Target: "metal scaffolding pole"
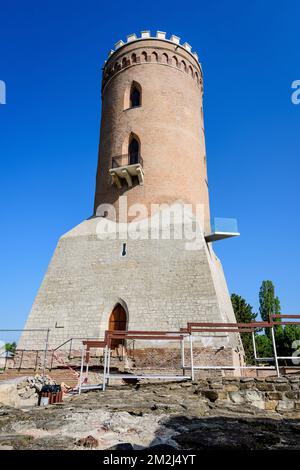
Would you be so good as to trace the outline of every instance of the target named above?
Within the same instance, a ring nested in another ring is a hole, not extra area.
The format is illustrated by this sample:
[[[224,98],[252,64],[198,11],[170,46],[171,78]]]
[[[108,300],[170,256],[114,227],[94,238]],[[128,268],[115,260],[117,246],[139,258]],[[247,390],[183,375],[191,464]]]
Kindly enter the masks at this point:
[[[278,378],[280,375],[277,352],[275,339],[274,326],[272,326],[271,330],[272,342],[274,354],[275,365],[277,373]]]
[[[107,366],[107,356],[108,350],[107,346],[105,346],[104,351],[104,362],[103,379],[103,391],[105,391],[106,385]]]
[[[50,331],[51,330],[47,329],[46,340],[45,344],[45,348],[43,364],[43,383],[45,383],[45,374],[46,366],[47,356],[49,341],[49,337]]]
[[[183,377],[185,374],[185,354],[184,341],[185,337],[184,336],[180,343],[181,349],[181,365],[183,373]]]
[[[195,377],[194,373],[194,369],[193,352],[193,336],[190,334],[189,338],[190,342],[190,355],[191,371],[191,378],[193,382]]]
[[[82,345],[81,358],[80,374],[79,383],[79,394],[81,394],[82,385],[83,373],[84,357],[84,345]]]

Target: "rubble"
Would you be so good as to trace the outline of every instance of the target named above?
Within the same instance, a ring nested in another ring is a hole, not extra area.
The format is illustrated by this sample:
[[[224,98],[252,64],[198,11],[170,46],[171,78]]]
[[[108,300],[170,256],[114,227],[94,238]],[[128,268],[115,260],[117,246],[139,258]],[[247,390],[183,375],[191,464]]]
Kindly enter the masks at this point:
[[[300,449],[300,411],[298,407],[299,399],[295,400],[288,399],[285,394],[290,392],[263,391],[256,389],[242,389],[244,383],[263,383],[234,379],[239,391],[226,391],[224,385],[228,385],[229,381],[221,378],[216,381],[208,380],[194,381],[189,388],[180,383],[141,383],[137,386],[111,386],[105,392],[95,391],[72,396],[58,406],[34,407],[27,410],[5,406],[0,407],[0,448],[5,447],[16,449],[65,449],[88,450],[121,449],[126,448],[143,449],[155,446],[183,449]],[[269,400],[269,393],[280,394],[282,400]],[[20,389],[26,395],[29,382],[24,383]],[[212,396],[207,391],[216,391]],[[207,396],[201,392],[206,391]]]
[[[33,406],[37,405],[38,399],[38,395],[41,390],[43,385],[55,385],[55,381],[54,381],[48,376],[43,377],[42,375],[38,374],[34,376],[24,377],[20,377],[4,381],[0,381],[0,404],[6,405],[14,407]]]

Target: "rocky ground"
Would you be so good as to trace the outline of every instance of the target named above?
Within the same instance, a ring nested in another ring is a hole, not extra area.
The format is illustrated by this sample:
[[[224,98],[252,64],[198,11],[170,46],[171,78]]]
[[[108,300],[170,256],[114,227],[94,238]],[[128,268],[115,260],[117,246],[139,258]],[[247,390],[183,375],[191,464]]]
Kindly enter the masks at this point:
[[[106,392],[94,391],[65,398],[64,403],[43,407],[14,408],[0,405],[0,449],[94,449],[129,448],[140,449],[160,444],[169,445],[181,449],[300,449],[300,418],[299,411],[285,411],[281,413],[274,410],[261,409],[250,401],[241,403],[218,399],[217,392],[203,394],[203,384],[186,382],[179,384],[169,383],[116,386],[108,388]]]

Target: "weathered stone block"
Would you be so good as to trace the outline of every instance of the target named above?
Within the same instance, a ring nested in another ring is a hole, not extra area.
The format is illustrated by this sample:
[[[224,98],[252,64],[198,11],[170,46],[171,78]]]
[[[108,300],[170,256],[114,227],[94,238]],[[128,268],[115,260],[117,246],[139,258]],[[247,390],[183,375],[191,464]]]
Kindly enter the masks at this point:
[[[273,391],[274,389],[274,385],[271,383],[263,382],[259,382],[256,384],[256,388],[260,391]]]
[[[266,377],[265,381],[267,382],[280,383],[287,383],[288,381],[288,379],[284,377]]]
[[[300,378],[296,377],[292,377],[294,378],[289,378],[289,382],[293,384],[299,384],[300,386]]]
[[[261,409],[264,409],[265,407],[265,401],[264,401],[262,393],[258,392],[260,391],[252,390],[247,390],[243,393],[245,393],[245,397],[246,401],[250,402],[252,405]]]
[[[256,386],[255,382],[251,383],[253,382],[246,383],[248,382],[244,383],[241,383],[240,386],[240,390],[244,390],[256,388]]]
[[[244,403],[245,399],[243,393],[244,392],[231,392],[230,391],[229,396],[232,402],[237,404]]]
[[[287,384],[279,384],[275,383],[275,389],[276,391],[285,392],[290,390],[290,386],[287,382]]]
[[[268,399],[273,400],[282,400],[283,396],[284,395],[280,392],[267,392],[266,395],[268,398]]]
[[[281,412],[290,411],[294,409],[294,401],[290,400],[280,400],[278,403],[277,407],[276,405],[276,410],[277,412]]]
[[[223,385],[222,382],[211,382],[209,385],[210,388],[212,389],[221,390],[223,389]]]
[[[296,400],[298,397],[298,392],[292,391],[288,391],[285,393],[285,397],[288,399]]]
[[[218,400],[228,400],[228,393],[224,391],[220,391],[216,392],[218,393]]]
[[[223,378],[223,384],[231,383],[233,382],[238,384],[239,382],[239,380],[235,377],[225,377],[227,378]]]
[[[268,400],[266,401],[265,402],[265,409],[271,411],[275,411],[276,408],[278,404],[278,401],[276,400]]]
[[[224,386],[224,390],[228,392],[234,392],[239,391],[239,385],[237,384],[235,384],[231,383],[233,384],[228,384]]]

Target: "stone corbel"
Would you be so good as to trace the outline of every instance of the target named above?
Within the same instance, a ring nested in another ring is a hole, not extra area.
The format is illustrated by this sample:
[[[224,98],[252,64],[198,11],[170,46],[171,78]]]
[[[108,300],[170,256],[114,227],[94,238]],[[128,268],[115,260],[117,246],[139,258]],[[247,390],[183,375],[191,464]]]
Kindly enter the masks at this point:
[[[128,187],[132,187],[132,180],[131,176],[127,170],[126,169],[122,170],[122,172],[123,177],[126,179],[128,186]]]
[[[137,174],[139,182],[140,185],[142,186],[144,182],[144,174],[141,168],[137,168]]]
[[[120,179],[116,173],[114,172],[112,172],[111,175],[113,183],[114,184],[120,189],[122,186]]]

